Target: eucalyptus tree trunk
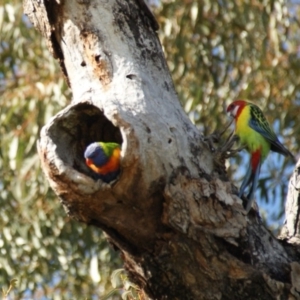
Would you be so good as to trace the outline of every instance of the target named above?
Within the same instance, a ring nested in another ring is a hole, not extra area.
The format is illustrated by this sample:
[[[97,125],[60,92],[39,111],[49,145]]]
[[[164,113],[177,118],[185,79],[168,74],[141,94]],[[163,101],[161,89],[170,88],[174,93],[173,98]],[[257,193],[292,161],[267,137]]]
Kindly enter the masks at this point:
[[[64,75],[73,93],[73,99],[70,105],[54,116],[41,132],[38,149],[45,174],[69,215],[81,222],[94,225],[105,231],[110,242],[120,251],[130,278],[144,290],[150,299],[298,299],[300,291],[299,239],[299,188],[295,185],[291,186],[298,200],[297,213],[287,226],[289,230],[282,234],[282,240],[277,239],[265,228],[255,210],[246,215],[235,188],[227,178],[221,152],[208,146],[203,137],[187,117],[178,100],[156,32],[158,28],[154,17],[142,0],[100,0],[96,1],[82,0],[48,1],[24,0],[25,12],[47,41],[50,51],[59,62]],[[121,176],[111,184],[95,181],[83,158],[85,147],[94,141],[117,142],[121,144]]]

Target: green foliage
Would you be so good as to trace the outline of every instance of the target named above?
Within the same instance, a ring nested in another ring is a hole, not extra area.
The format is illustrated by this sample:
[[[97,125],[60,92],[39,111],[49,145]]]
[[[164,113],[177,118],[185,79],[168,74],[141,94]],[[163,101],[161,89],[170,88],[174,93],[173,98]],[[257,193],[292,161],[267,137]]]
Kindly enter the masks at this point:
[[[6,300],[11,291],[15,286],[16,288],[17,283],[17,279],[12,279],[10,282],[10,284],[6,292],[4,288],[2,288],[2,296],[4,300]]]
[[[137,286],[131,282],[129,280],[124,269],[123,268],[114,270],[111,276],[111,281],[113,288],[113,289],[108,292],[105,296],[101,297],[101,299],[99,300],[106,300],[111,299],[111,296],[117,294],[121,293],[121,299],[124,300],[144,300],[148,299],[144,293],[144,292],[140,290],[138,286]]]
[[[115,252],[111,251],[99,229],[89,228],[68,219],[57,198],[49,188],[41,170],[36,150],[36,143],[41,127],[54,115],[69,103],[70,92],[67,88],[61,71],[46,47],[43,39],[22,14],[22,7],[19,1],[4,0],[0,5],[0,107],[1,111],[0,184],[0,286],[4,287],[13,278],[17,279],[16,293],[19,299],[24,293],[37,300],[44,294],[52,299],[90,299],[93,295],[110,299],[121,299],[121,295],[130,299],[143,299],[138,290],[130,284],[121,271],[111,272],[122,265]],[[300,103],[299,16],[299,6],[281,0],[267,1],[250,0],[220,1],[164,0],[154,9],[161,27],[159,33],[179,97],[191,120],[206,134],[223,127],[226,122],[225,108],[228,103],[240,97],[254,101],[265,111],[268,118],[275,126],[275,131],[281,133],[284,144],[294,153],[299,152],[300,125],[297,121]],[[274,219],[282,216],[285,187],[289,177],[287,160],[274,163],[272,159],[267,161],[261,182],[261,199],[271,203],[280,202],[280,209],[274,212]],[[244,175],[240,170],[242,156],[231,162],[230,169],[238,180]],[[7,292],[14,293],[11,287]]]

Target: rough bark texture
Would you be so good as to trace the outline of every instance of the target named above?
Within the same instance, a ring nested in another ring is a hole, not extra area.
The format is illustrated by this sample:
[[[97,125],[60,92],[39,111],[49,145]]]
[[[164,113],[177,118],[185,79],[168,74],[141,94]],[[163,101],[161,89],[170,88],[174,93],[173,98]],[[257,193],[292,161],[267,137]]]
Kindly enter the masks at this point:
[[[284,226],[281,231],[279,238],[289,243],[289,244],[300,245],[300,222],[299,218],[300,210],[300,159],[297,163],[289,183],[288,193],[287,198],[285,210],[286,212],[286,218]],[[300,249],[298,247],[298,252]],[[299,280],[300,283],[300,277]]]
[[[298,299],[300,294],[299,279],[300,270],[299,253],[294,243],[299,244],[299,177],[297,171],[290,187],[293,199],[287,207],[296,206],[292,218],[287,218],[285,234],[280,241],[264,228],[257,212],[253,210],[245,216],[241,200],[236,196],[234,188],[220,167],[218,158],[204,142],[203,138],[184,113],[177,98],[156,32],[157,25],[152,15],[143,1],[129,0],[91,1],[87,0],[43,1],[24,0],[25,12],[47,40],[51,52],[59,61],[63,72],[73,92],[73,102],[53,118],[42,130],[38,147],[44,171],[52,187],[60,198],[68,214],[79,221],[97,226],[106,232],[110,240],[122,253],[126,267],[133,281],[139,284],[152,299]],[[90,142],[102,140],[122,143],[122,174],[112,185],[93,180],[93,175],[84,163],[83,154],[85,148]]]

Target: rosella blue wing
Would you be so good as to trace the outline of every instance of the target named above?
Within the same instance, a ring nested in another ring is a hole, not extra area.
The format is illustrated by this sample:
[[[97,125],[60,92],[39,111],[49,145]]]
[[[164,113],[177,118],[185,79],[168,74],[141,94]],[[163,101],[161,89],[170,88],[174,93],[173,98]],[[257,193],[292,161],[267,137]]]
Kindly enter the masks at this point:
[[[251,117],[249,121],[249,126],[254,130],[261,134],[264,138],[270,142],[272,151],[279,153],[285,156],[291,156],[293,159],[293,156],[288,149],[287,149],[281,144],[273,130],[271,128],[268,122],[262,112],[257,106],[251,105],[251,111],[250,109]]]

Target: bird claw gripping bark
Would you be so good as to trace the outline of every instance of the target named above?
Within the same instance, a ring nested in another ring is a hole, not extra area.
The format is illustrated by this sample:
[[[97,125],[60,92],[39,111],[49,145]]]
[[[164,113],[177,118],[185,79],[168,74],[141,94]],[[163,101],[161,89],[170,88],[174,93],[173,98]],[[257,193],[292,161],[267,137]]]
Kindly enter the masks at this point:
[[[215,131],[210,135],[204,138],[204,141],[208,143],[209,147],[209,149],[213,152],[215,152],[219,150],[219,149],[215,147],[215,144],[218,144],[220,142],[221,138],[221,137],[226,131],[229,128],[233,121],[233,118],[225,127],[221,132]]]
[[[215,132],[209,136],[204,139],[208,144],[211,151],[218,154],[217,156],[223,157],[226,158],[232,157],[245,148],[245,146],[242,146],[236,149],[232,149],[234,143],[238,141],[239,140],[238,136],[235,135],[233,130],[231,133],[224,144],[216,148],[214,144],[219,142],[220,140],[221,135],[223,135],[225,131],[230,126],[226,126],[226,129],[221,132],[222,133]]]
[[[246,146],[242,146],[236,149],[230,149],[233,147],[234,143],[238,141],[239,140],[238,136],[235,135],[233,130],[226,142],[217,150],[222,153],[224,153],[223,154],[225,158],[229,158],[235,156],[238,152],[242,151],[245,147]]]
[[[234,156],[237,152],[241,151],[245,147],[241,147],[237,149],[232,150],[233,145],[238,139],[239,138],[235,135],[233,130],[231,133],[224,144],[220,146],[216,147],[215,143],[216,144],[220,143],[221,137],[226,131],[229,128],[233,121],[233,118],[225,127],[221,132],[215,132],[204,139],[208,144],[209,148],[212,152],[214,156],[214,161],[217,167],[217,170],[222,174],[226,174],[225,160],[230,157]]]
[[[235,133],[233,132],[232,132],[226,142],[221,146],[216,149],[214,153],[214,160],[216,164],[223,172],[223,173],[227,174],[225,163],[226,159],[232,157],[245,148],[244,146],[240,147],[236,149],[231,149],[236,141],[238,141],[238,137],[232,133]]]

